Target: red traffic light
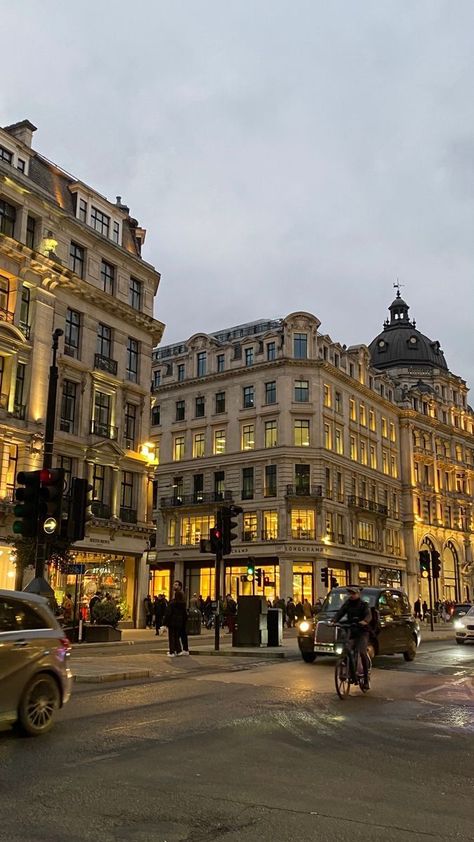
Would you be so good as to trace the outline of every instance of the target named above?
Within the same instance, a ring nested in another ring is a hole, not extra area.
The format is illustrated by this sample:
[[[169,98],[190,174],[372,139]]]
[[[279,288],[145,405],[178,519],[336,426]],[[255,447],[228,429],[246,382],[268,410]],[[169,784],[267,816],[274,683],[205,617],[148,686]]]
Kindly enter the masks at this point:
[[[41,469],[39,473],[40,479],[40,483],[46,485],[52,484],[56,483],[61,480],[64,481],[63,470],[61,469]]]

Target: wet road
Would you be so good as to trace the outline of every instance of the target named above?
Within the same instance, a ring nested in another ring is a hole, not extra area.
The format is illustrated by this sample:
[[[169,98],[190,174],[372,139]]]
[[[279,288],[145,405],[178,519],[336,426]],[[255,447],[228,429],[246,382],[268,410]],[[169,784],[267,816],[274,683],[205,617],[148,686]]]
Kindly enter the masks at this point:
[[[267,663],[240,658],[182,658],[171,661],[136,650],[135,660],[155,658],[155,678],[126,685],[78,685],[51,734],[37,740],[20,740],[8,731],[0,735],[0,840],[7,842],[77,842],[85,840],[145,842],[248,842],[303,839],[332,842],[336,840],[473,840],[472,819],[474,711],[474,647],[459,647],[450,642],[425,643],[412,665],[398,658],[382,659],[373,673],[373,688],[367,697],[358,692],[342,703],[334,694],[333,662],[326,658],[308,666],[298,659]]]

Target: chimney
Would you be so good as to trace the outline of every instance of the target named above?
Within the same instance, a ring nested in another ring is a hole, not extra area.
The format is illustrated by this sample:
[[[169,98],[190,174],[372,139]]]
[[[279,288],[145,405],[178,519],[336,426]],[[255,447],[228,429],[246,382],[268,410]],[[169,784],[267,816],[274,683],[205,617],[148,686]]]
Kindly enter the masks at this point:
[[[31,148],[32,142],[32,134],[38,129],[29,120],[24,120],[3,128],[4,130],[28,147]]]
[[[129,207],[124,204],[122,204],[122,197],[117,195],[116,200],[116,206],[122,211],[128,214],[130,209],[129,208]]]

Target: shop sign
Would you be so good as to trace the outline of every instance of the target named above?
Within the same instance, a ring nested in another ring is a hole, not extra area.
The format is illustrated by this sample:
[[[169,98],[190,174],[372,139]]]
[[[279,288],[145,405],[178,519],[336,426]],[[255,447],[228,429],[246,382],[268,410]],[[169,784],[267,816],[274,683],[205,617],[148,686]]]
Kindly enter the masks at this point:
[[[75,564],[68,564],[64,572],[68,575],[84,575],[86,568],[86,564],[82,563]]]
[[[323,545],[315,545],[311,546],[299,545],[288,545],[285,549],[290,552],[294,553],[305,554],[324,553],[328,551],[327,547]]]

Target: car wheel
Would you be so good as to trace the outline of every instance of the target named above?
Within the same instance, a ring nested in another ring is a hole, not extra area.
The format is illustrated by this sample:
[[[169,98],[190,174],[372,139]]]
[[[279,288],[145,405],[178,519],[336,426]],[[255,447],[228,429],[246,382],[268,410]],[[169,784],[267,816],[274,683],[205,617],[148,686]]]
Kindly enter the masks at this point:
[[[21,732],[29,736],[37,736],[47,732],[52,726],[55,714],[60,705],[60,692],[56,681],[50,674],[42,673],[33,677],[25,689],[18,708],[18,726]]]
[[[304,663],[313,663],[316,659],[316,653],[305,652],[301,652]]]
[[[403,656],[405,661],[409,662],[414,660],[416,655],[417,647],[416,642],[413,638],[409,643],[407,650],[403,652]]]
[[[465,640],[460,638],[456,638],[456,644],[461,645],[463,645],[465,642]]]

